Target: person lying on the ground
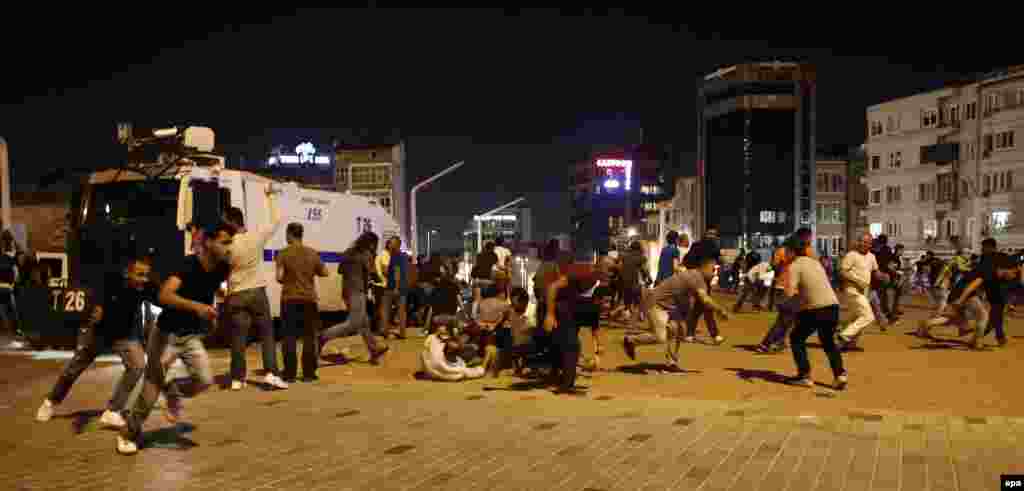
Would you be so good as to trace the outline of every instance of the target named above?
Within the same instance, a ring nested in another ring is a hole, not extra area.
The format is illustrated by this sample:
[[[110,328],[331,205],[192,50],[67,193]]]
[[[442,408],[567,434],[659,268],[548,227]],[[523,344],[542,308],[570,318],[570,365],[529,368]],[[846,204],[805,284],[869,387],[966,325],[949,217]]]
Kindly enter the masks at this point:
[[[959,329],[957,337],[963,337],[975,332],[979,322],[987,319],[987,310],[980,298],[975,295],[968,299],[962,306],[946,305],[943,312],[928,319],[921,320],[916,334],[920,337],[927,339],[937,339],[932,336],[931,329],[946,326],[955,326]]]
[[[459,355],[462,350],[461,344],[456,337],[452,336],[447,326],[436,327],[431,326],[431,333],[425,340],[424,349],[419,358],[419,373],[424,377],[432,380],[445,381],[456,381],[479,378],[485,375],[485,367],[468,367],[466,363]]]

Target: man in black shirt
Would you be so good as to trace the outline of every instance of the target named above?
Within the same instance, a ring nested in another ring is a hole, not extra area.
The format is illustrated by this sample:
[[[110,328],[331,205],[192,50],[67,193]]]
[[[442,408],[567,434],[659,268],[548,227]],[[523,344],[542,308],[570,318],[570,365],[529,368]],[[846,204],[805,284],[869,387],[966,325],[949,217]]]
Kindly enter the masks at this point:
[[[214,384],[209,358],[202,341],[208,330],[207,325],[217,320],[218,312],[214,306],[215,296],[227,279],[230,269],[230,248],[235,228],[223,223],[206,231],[201,252],[197,255],[186,256],[183,266],[170,274],[161,287],[158,301],[164,308],[147,342],[147,364],[143,389],[134,407],[126,419],[126,424],[117,439],[117,451],[122,454],[133,454],[137,452],[143,425],[162,391],[167,395],[167,411],[165,415],[169,422],[174,423],[181,417],[180,395],[195,396]],[[180,357],[192,377],[184,381],[165,382],[165,362]]]
[[[688,269],[694,269],[699,268],[706,258],[714,260],[715,264],[720,264],[721,251],[717,227],[712,226],[708,228],[703,238],[692,245],[683,260],[684,266]],[[716,345],[724,343],[724,338],[720,336],[714,311],[700,304],[695,307],[695,319],[703,317],[709,333]],[[697,322],[689,322],[687,326],[687,335],[685,339],[688,342],[695,342]],[[707,292],[712,292],[711,281],[707,279]]]
[[[997,245],[995,239],[989,238],[982,241],[982,255],[976,268],[977,273],[955,301],[955,306],[960,306],[979,288],[983,288],[990,306],[989,321],[983,333],[980,328],[973,342],[974,349],[983,348],[982,339],[995,329],[997,341],[1000,347],[1007,345],[1007,339],[1004,329],[1004,318],[1006,303],[1006,288],[1010,280],[1019,276],[1020,266],[1007,255],[997,252]]]
[[[145,368],[145,353],[141,344],[142,332],[139,316],[143,301],[155,302],[156,296],[156,286],[150,281],[151,259],[140,255],[129,260],[123,272],[107,274],[102,287],[101,300],[93,304],[89,321],[81,331],[79,346],[47,398],[43,402],[37,413],[36,420],[43,422],[51,420],[54,408],[64,401],[76,380],[95,360],[100,353],[111,348],[122,358],[125,370],[100,420],[103,425],[113,427],[123,427],[125,422],[120,412],[124,410],[131,392],[141,378]]]

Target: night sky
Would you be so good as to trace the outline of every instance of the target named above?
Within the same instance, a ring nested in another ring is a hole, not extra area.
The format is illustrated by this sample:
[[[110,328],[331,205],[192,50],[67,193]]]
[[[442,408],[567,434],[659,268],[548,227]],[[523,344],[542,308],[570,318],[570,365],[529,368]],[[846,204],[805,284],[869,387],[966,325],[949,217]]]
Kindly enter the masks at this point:
[[[326,147],[332,138],[362,135],[371,142],[407,139],[410,186],[461,159],[468,164],[420,194],[420,230],[439,229],[443,246],[457,247],[470,216],[526,195],[539,237],[568,230],[567,164],[582,156],[588,145],[634,142],[642,129],[649,141],[671,143],[685,156],[695,151],[695,79],[721,66],[767,57],[794,57],[816,64],[819,71],[819,142],[861,144],[865,135],[864,111],[868,105],[942,86],[947,80],[1020,62],[1009,57],[952,55],[945,49],[922,50],[913,37],[884,44],[861,43],[866,26],[851,20],[846,27],[809,22],[819,27],[773,23],[767,27],[687,23],[678,16],[599,11],[502,11],[288,10],[261,13],[247,7],[242,11],[181,14],[143,11],[124,21],[127,12],[92,8],[42,16],[46,33],[17,31],[17,15],[7,19],[14,30],[0,33],[4,48],[4,90],[0,92],[0,134],[10,142],[15,190],[34,184],[44,172],[60,167],[115,165],[124,154],[113,142],[116,121],[134,121],[136,125],[195,124],[214,127],[219,144],[258,153],[275,144],[293,145],[308,140]],[[848,46],[852,48],[791,48],[807,44]],[[161,8],[172,12],[193,4],[168,4]]]

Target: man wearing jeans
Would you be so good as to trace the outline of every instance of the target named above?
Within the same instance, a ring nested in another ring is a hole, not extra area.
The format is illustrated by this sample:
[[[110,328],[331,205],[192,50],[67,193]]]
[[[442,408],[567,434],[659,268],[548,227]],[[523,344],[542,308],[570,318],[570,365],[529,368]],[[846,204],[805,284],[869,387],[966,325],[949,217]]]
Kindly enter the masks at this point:
[[[250,231],[246,229],[243,212],[238,208],[228,209],[226,220],[237,229],[231,248],[231,272],[228,283],[228,296],[225,302],[226,319],[231,337],[231,390],[240,390],[245,386],[247,373],[246,351],[250,326],[255,326],[261,339],[263,367],[266,373],[264,382],[273,388],[285,389],[289,386],[279,378],[277,368],[276,347],[268,297],[266,291],[268,283],[262,268],[265,246],[282,222],[281,214],[273,188],[269,184],[265,190],[269,207],[269,222]]]
[[[386,243],[390,259],[386,272],[386,278],[387,284],[381,295],[381,311],[385,316],[385,321],[389,317],[393,305],[397,305],[398,311],[398,325],[392,327],[388,321],[382,324],[391,328],[398,339],[406,339],[407,315],[407,300],[409,289],[409,257],[401,249],[401,239],[395,235]]]
[[[772,326],[756,349],[759,353],[775,353],[782,352],[785,348],[785,338],[794,324],[799,311],[799,299],[794,296],[785,296],[785,289],[790,279],[789,266],[797,255],[796,249],[805,243],[809,243],[812,238],[812,231],[805,227],[797,230],[774,255],[774,261],[776,265],[776,273],[773,279],[773,294],[775,289],[779,289],[784,297],[778,304],[778,314]],[[802,252],[809,257],[813,257],[813,249]]]
[[[50,393],[38,410],[36,419],[42,422],[49,421],[53,415],[54,408],[64,400],[79,377],[95,360],[102,350],[110,348],[121,357],[125,370],[100,421],[104,426],[119,427],[126,425],[120,412],[127,406],[129,396],[141,378],[145,369],[145,353],[141,342],[142,334],[139,323],[139,314],[143,301],[156,301],[156,286],[150,282],[151,259],[141,256],[130,259],[124,271],[107,275],[104,280],[102,300],[94,306],[88,324],[82,329],[78,348]]]
[[[388,351],[388,346],[378,347],[377,340],[372,331],[367,309],[367,296],[366,289],[368,277],[373,268],[373,259],[379,243],[378,236],[372,232],[364,232],[343,255],[338,268],[343,280],[343,298],[348,308],[348,317],[346,321],[331,327],[321,334],[318,342],[321,353],[327,342],[338,337],[348,337],[358,334],[362,336],[366,344],[371,364],[377,364],[380,356]]]
[[[303,381],[312,382],[319,380],[316,374],[320,350],[317,346],[320,321],[315,277],[327,277],[328,273],[317,251],[305,246],[302,242],[304,231],[302,224],[293,222],[287,226],[286,239],[289,245],[276,257],[276,277],[278,282],[282,284],[281,299],[281,312],[284,330],[283,352],[284,364],[284,377],[286,381],[293,382],[297,375],[297,354],[296,339],[300,334],[303,339],[303,348],[302,359]]]
[[[670,330],[675,338],[681,334],[678,325],[670,327],[670,323],[678,322],[670,319],[670,312],[686,316],[688,326],[694,326],[704,310],[716,314],[727,320],[728,316],[727,310],[716,304],[709,294],[707,288],[707,281],[714,276],[714,271],[717,260],[712,256],[706,256],[699,259],[694,268],[676,274],[664,280],[648,295],[645,307],[648,333],[637,336],[625,336],[623,342],[624,352],[632,359],[636,359],[636,345],[668,344]],[[671,366],[678,367],[678,361],[672,349],[667,349],[666,356]]]
[[[223,223],[205,232],[201,254],[187,256],[182,267],[168,277],[161,287],[159,302],[164,308],[147,342],[147,361],[144,385],[134,407],[128,415],[125,426],[118,437],[116,448],[120,454],[136,454],[144,423],[162,391],[167,395],[167,419],[173,423],[181,417],[180,396],[196,396],[214,383],[208,355],[201,340],[207,330],[205,326],[217,319],[218,313],[214,305],[215,295],[227,279],[230,269],[230,249],[235,227]],[[190,380],[165,382],[165,359],[181,358],[190,373]]]

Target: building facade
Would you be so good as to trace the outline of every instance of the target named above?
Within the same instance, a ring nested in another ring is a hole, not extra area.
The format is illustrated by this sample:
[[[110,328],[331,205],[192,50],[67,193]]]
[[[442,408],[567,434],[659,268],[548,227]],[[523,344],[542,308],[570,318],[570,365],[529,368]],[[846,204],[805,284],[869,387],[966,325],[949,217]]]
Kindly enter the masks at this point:
[[[867,162],[867,184],[870,192],[867,217],[872,235],[887,234],[891,242],[903,243],[910,249],[929,249],[950,251],[958,247],[979,250],[981,241],[988,237],[996,238],[1002,247],[1024,247],[1024,234],[1016,224],[1017,213],[1024,213],[1024,190],[1014,182],[1024,171],[1024,148],[1017,144],[1016,134],[1024,130],[1024,65],[979,76],[974,80],[953,83],[941,89],[870,106],[866,112],[868,139],[865,147]]]
[[[377,145],[362,145],[340,144],[336,146],[335,184],[338,191],[372,198],[389,211],[401,227],[403,236],[410,237],[409,205],[408,200],[409,189],[406,183],[406,158],[405,143]]]
[[[771,62],[731,66],[706,76],[698,82],[698,176],[702,178],[706,196],[701,227],[718,227],[723,249],[756,249],[768,247],[801,226],[814,228],[815,204],[814,188],[816,147],[816,75],[813,66],[795,63]],[[695,235],[703,234],[704,230],[696,230]]]
[[[837,256],[849,248],[849,232],[848,227],[851,210],[848,189],[850,185],[849,174],[849,161],[839,156],[820,156],[817,160],[815,187],[816,197],[816,211],[815,215],[816,227],[815,241],[817,250],[820,255]]]
[[[480,217],[476,216],[468,222],[463,234],[464,242],[464,250],[468,258],[474,258],[478,251],[478,247],[488,242],[492,242],[498,237],[504,237],[509,249],[516,249],[519,244],[527,245],[533,241],[532,214],[530,208],[509,208],[492,215]],[[478,235],[478,231],[483,233]]]
[[[657,211],[657,203],[665,194],[659,179],[660,170],[659,150],[652,145],[637,145],[622,148],[588,153],[585,158],[570,167],[569,188],[571,198],[573,231],[572,236],[573,248],[582,260],[600,252],[613,250],[622,246],[634,237],[645,235],[650,228],[651,215]]]

